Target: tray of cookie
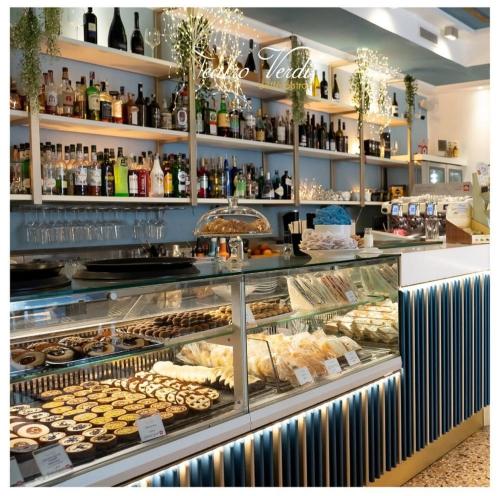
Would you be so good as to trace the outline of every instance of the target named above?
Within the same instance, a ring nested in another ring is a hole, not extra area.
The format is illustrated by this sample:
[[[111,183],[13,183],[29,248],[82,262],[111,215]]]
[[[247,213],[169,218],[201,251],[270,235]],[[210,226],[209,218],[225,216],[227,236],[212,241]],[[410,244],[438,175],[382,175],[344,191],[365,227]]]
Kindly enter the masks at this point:
[[[139,337],[122,335],[112,335],[110,329],[99,331],[87,331],[82,333],[60,337],[14,344],[11,348],[11,379],[21,378],[27,374],[49,370],[54,367],[62,367],[82,365],[109,355],[119,357],[131,352],[146,351],[157,348],[159,345]]]
[[[159,413],[168,433],[178,428],[212,417],[223,409],[231,409],[234,402],[233,394],[228,391],[220,391],[202,384],[169,378],[153,372],[138,372],[132,376],[120,379],[92,380],[59,389],[46,390],[40,393],[36,402],[13,405],[10,409],[10,451],[20,464],[30,459],[33,451],[41,447],[57,443],[64,447],[73,464],[77,465],[131,446],[139,442],[139,433],[135,424],[137,419]]]

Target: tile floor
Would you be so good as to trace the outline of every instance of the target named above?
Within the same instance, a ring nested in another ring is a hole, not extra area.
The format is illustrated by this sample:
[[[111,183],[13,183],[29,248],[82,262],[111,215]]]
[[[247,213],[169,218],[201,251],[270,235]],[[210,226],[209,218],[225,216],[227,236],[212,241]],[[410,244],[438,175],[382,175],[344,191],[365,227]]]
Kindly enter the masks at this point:
[[[412,487],[487,487],[490,485],[490,445],[489,430],[487,427],[472,435],[455,448],[405,484],[405,486]]]

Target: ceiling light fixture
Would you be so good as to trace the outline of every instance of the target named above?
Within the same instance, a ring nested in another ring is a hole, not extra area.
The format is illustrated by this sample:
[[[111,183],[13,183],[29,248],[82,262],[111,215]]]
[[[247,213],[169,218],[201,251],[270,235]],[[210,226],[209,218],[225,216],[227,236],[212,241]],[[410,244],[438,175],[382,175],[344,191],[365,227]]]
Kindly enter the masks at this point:
[[[446,26],[444,30],[444,37],[448,39],[449,40],[457,40],[458,38],[458,31],[456,27],[454,26]]]

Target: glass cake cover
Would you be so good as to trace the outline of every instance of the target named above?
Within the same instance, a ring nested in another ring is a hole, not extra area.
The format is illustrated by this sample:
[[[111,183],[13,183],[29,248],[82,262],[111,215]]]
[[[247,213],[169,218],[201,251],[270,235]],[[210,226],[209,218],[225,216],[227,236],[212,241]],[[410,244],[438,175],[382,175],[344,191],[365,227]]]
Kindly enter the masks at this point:
[[[263,214],[252,208],[237,205],[237,198],[233,197],[228,199],[228,206],[221,207],[213,209],[204,214],[199,220],[193,233],[198,236],[235,236],[248,237],[268,235],[272,234],[272,230],[269,222]]]

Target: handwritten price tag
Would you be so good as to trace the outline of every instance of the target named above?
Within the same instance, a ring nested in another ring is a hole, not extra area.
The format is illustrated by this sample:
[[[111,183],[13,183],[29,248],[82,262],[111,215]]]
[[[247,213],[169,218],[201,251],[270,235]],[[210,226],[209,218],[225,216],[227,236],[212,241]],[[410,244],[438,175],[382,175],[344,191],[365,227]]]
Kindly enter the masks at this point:
[[[159,414],[155,414],[144,418],[141,418],[136,421],[136,425],[138,429],[141,442],[145,442],[155,438],[163,436],[166,434],[164,426],[161,418]]]
[[[246,307],[246,322],[251,324],[256,323],[256,320],[251,309],[250,304],[247,304]]]
[[[360,363],[360,361],[359,357],[356,352],[357,351],[348,351],[344,356],[349,365],[352,366],[356,364]]]
[[[294,369],[294,372],[296,377],[299,384],[299,385],[303,385],[307,383],[311,383],[314,382],[313,378],[308,368],[306,367],[301,367],[303,368],[298,368]]]
[[[23,484],[24,480],[24,479],[21,473],[19,466],[15,457],[11,457],[10,460],[10,485],[13,486],[19,486]]]
[[[33,456],[38,467],[42,475],[49,475],[72,467],[72,464],[67,454],[62,446],[58,444],[56,444],[34,451]]]
[[[350,290],[346,292],[345,295],[349,302],[350,303],[352,304],[357,302],[357,298],[353,291],[351,290]]]
[[[342,372],[341,366],[336,358],[332,358],[324,361],[324,365],[327,371],[328,375],[338,374]]]

